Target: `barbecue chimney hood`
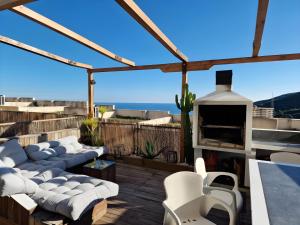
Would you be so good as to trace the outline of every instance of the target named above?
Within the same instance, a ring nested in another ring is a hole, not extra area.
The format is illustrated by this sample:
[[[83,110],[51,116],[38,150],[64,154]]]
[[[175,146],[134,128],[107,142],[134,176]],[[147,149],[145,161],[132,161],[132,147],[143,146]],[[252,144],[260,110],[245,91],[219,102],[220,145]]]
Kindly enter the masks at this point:
[[[206,149],[236,152],[251,151],[252,129],[252,112],[253,104],[251,100],[240,95],[232,90],[232,70],[216,71],[216,90],[213,92],[203,97],[196,99],[194,103],[193,118],[193,144],[194,148]]]
[[[232,91],[232,70],[227,70],[223,71],[216,71],[216,90],[213,92],[203,97],[199,98],[195,100],[195,104],[218,104],[222,105],[223,104],[227,104],[238,105],[242,103],[248,105],[253,105],[252,101],[249,99],[242,96],[237,93]]]

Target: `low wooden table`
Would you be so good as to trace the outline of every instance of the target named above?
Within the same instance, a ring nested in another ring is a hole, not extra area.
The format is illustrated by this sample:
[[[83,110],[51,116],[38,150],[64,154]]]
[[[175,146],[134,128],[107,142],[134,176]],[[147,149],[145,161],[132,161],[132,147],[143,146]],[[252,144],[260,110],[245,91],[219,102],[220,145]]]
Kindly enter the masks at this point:
[[[83,166],[83,173],[86,175],[101,179],[110,181],[115,182],[116,180],[116,164],[114,161],[104,160],[97,160]]]

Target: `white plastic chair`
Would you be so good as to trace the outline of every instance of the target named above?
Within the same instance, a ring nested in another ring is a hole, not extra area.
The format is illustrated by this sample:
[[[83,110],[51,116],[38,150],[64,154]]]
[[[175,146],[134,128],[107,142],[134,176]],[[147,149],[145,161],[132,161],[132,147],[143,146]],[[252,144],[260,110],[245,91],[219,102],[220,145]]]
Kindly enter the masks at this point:
[[[204,217],[209,213],[210,209],[216,205],[223,208],[228,212],[230,220],[229,224],[234,225],[236,220],[236,216],[234,210],[220,199],[217,199],[210,195],[203,195],[203,181],[200,175],[193,172],[177,172],[167,177],[164,182],[165,192],[166,190],[167,199],[163,203],[164,209],[165,207],[164,225],[216,225]]]
[[[279,152],[277,153],[272,153],[270,156],[270,158],[272,162],[283,163],[296,164],[300,164],[300,155],[295,153],[285,152]]]
[[[196,159],[195,165],[196,173],[200,175],[201,176],[203,180],[203,184],[205,193],[208,193],[221,200],[225,202],[229,205],[234,205],[236,210],[236,213],[240,212],[241,209],[243,205],[243,199],[241,194],[238,189],[238,179],[236,175],[232,173],[224,172],[207,172],[206,169],[204,160],[201,157]],[[211,185],[214,180],[220,176],[227,176],[232,178],[234,182],[234,186],[233,186],[232,190],[226,188],[218,187],[212,187]]]

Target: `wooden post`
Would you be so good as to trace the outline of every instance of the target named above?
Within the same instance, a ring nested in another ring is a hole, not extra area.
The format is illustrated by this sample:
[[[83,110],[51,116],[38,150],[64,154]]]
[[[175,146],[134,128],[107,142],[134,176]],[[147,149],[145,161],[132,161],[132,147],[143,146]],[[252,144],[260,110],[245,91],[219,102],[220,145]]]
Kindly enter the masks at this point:
[[[184,152],[185,152],[184,145],[184,122],[185,116],[183,112],[181,112],[181,121],[180,138],[180,157],[179,155],[180,162],[184,162],[185,161]],[[182,81],[181,94],[181,98],[185,97],[184,96],[185,91],[187,82],[187,65],[184,61],[182,64]]]
[[[94,86],[95,82],[93,78],[93,73],[91,71],[87,70],[88,76],[88,116],[89,118],[93,118],[94,116]]]

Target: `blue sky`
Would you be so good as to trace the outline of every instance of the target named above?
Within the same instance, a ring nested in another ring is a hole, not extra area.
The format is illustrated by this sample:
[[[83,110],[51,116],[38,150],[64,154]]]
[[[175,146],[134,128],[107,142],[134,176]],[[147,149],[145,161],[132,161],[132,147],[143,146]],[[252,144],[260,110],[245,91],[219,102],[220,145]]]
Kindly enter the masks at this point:
[[[188,0],[153,0],[149,1],[141,0],[135,1],[159,27],[190,60],[200,60],[250,56],[252,52],[252,44],[255,28],[257,0],[240,1],[232,0]],[[138,65],[156,63],[178,62],[178,60],[125,12],[114,0],[88,0],[89,4],[82,0],[74,0],[71,5],[69,0],[45,0],[27,4],[28,7],[69,28],[119,55],[132,60]],[[85,69],[71,67],[0,43],[0,93],[9,96],[31,96],[41,99],[87,100],[87,78]],[[189,73],[190,88],[199,97],[214,90],[215,76],[215,70],[232,69],[234,74],[233,84],[234,90],[253,100],[265,99],[285,93],[299,91],[300,77],[300,61],[280,62],[216,66],[207,71]],[[174,73],[164,74],[158,70],[148,71],[124,72],[99,74],[95,75],[96,82],[95,91],[95,100],[103,102],[173,102],[175,93],[180,93],[181,81],[181,73]],[[0,11],[0,34],[73,60],[91,64],[95,67],[106,67],[122,65],[99,54],[53,31],[9,11]],[[270,1],[260,55],[288,53],[300,53],[300,0],[290,0],[288,1]]]

